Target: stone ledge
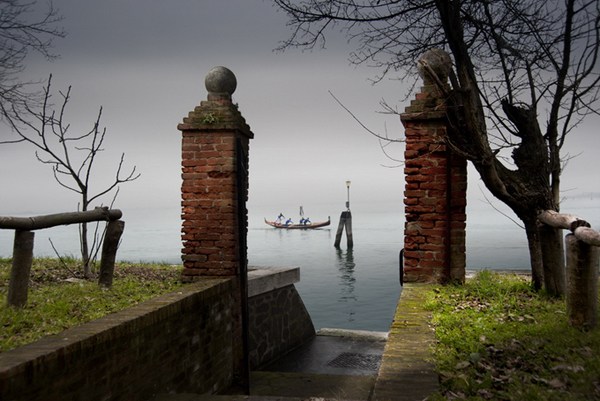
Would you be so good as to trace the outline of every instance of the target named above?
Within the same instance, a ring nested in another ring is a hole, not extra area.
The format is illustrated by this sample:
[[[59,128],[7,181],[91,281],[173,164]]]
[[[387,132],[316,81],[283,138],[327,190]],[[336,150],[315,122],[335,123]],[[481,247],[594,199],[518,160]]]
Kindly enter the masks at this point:
[[[300,271],[299,267],[249,267],[248,272],[248,297],[252,297],[258,295],[293,284],[300,281]]]
[[[425,399],[439,389],[439,379],[431,359],[430,345],[435,341],[435,333],[430,324],[431,313],[424,308],[425,294],[432,287],[426,284],[404,284],[385,347],[379,372],[372,392],[371,401],[412,401]]]
[[[56,401],[82,399],[93,401],[112,399],[138,401],[150,399],[156,392],[185,391],[195,392],[220,391],[231,386],[236,342],[231,329],[233,322],[235,281],[231,278],[202,280],[137,305],[66,330],[62,332],[0,354],[0,400]],[[185,351],[185,359],[179,355]]]

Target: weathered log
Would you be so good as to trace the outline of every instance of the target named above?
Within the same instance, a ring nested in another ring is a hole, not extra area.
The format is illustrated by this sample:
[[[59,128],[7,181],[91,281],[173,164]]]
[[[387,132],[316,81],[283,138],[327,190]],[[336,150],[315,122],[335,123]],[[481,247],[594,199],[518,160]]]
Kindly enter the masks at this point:
[[[574,215],[568,214],[564,214],[551,210],[546,210],[541,212],[538,216],[538,220],[544,223],[553,227],[558,228],[572,230],[574,225],[577,226],[585,226],[590,227],[589,223],[585,221]]]
[[[112,285],[115,261],[120,239],[123,232],[125,223],[119,219],[108,223],[104,239],[102,251],[99,278],[98,284],[105,287],[110,288]]]
[[[96,221],[113,221],[122,218],[122,212],[117,209],[109,209],[106,207],[96,207],[94,210],[62,213],[29,217],[8,217],[0,216],[0,229],[33,230],[48,228],[61,225],[79,224],[80,223]]]
[[[574,215],[568,214],[564,214],[549,210],[545,210],[538,215],[538,219],[539,221],[552,227],[570,230],[578,239],[583,241],[590,245],[600,246],[600,232],[594,230],[588,222]]]
[[[577,239],[574,234],[568,234],[565,239],[567,259],[567,292],[566,296],[567,312],[570,324],[575,327],[583,329],[590,329],[596,326],[597,322],[598,304],[598,280],[599,258],[599,248]]]
[[[580,240],[585,242],[590,245],[600,246],[600,232],[588,227],[577,227],[574,231],[574,235]]]
[[[7,305],[20,308],[26,304],[28,296],[28,288],[33,257],[34,237],[34,233],[30,231],[16,230],[14,239],[13,258],[7,298]]]

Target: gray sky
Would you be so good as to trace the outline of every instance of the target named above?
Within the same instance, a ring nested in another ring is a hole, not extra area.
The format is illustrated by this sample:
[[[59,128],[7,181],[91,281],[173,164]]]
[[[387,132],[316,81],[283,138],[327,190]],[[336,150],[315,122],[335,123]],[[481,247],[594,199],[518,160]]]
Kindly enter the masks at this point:
[[[34,57],[29,60],[26,76],[32,79],[44,79],[52,72],[55,90],[73,86],[68,118],[74,130],[87,130],[93,122],[100,106],[104,108],[102,121],[108,132],[103,160],[107,160],[107,167],[97,171],[99,179],[112,176],[112,169],[121,153],[125,151],[127,166],[136,165],[142,176],[138,181],[123,186],[116,206],[125,211],[160,209],[178,217],[180,197],[180,132],[175,128],[184,116],[205,98],[204,77],[213,66],[222,65],[231,69],[237,77],[238,85],[234,98],[255,135],[250,146],[250,208],[259,207],[277,212],[303,205],[306,210],[326,202],[339,202],[339,208],[331,211],[332,215],[342,210],[346,196],[345,180],[352,180],[351,196],[355,205],[401,212],[404,181],[402,169],[381,166],[397,164],[384,157],[377,139],[365,132],[329,95],[330,90],[374,130],[401,137],[403,130],[397,117],[378,114],[381,98],[403,110],[407,86],[398,81],[386,80],[374,86],[367,80],[377,74],[376,70],[352,66],[346,61],[351,47],[340,37],[332,37],[326,50],[273,52],[279,41],[287,37],[286,18],[266,0],[108,0],[99,1],[53,0],[64,16],[63,25],[69,36],[56,41],[55,51],[62,57],[51,63]],[[48,166],[38,164],[30,147],[23,145],[0,146],[0,202],[2,215],[37,214],[75,210],[77,196],[58,187]],[[569,138],[569,153],[578,157],[570,162],[563,179],[565,195],[574,198],[586,193],[600,194],[600,184],[596,174],[600,164],[597,157],[596,118]],[[471,178],[469,206],[473,212],[493,213],[492,209],[483,203],[475,174]],[[403,144],[389,147],[390,154],[402,156]],[[11,134],[4,128],[0,133],[3,140]]]

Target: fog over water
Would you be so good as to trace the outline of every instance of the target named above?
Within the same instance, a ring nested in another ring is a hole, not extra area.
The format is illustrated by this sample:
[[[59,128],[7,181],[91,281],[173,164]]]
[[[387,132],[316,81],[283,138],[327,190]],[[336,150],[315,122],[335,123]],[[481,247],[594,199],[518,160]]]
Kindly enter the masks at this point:
[[[123,210],[126,227],[119,255],[120,259],[180,262],[180,134],[176,125],[207,96],[203,79],[212,66],[223,65],[234,71],[239,85],[232,97],[256,136],[250,143],[249,261],[259,263],[298,263],[297,259],[286,261],[283,257],[291,247],[318,241],[309,235],[301,242],[261,241],[268,231],[261,219],[274,217],[281,212],[294,216],[301,204],[314,221],[331,216],[334,227],[346,200],[345,180],[351,180],[351,196],[358,260],[380,260],[394,265],[402,242],[404,177],[402,168],[403,143],[382,144],[365,130],[331,97],[332,93],[370,129],[393,138],[403,137],[403,128],[397,115],[380,114],[382,98],[401,112],[410,103],[412,82],[402,82],[392,76],[373,86],[371,79],[379,72],[366,66],[351,66],[346,58],[354,45],[338,34],[329,35],[325,50],[276,52],[272,51],[288,34],[285,16],[274,8],[269,0],[196,1],[122,0],[87,1],[73,0],[53,0],[64,16],[63,24],[68,36],[55,42],[55,51],[61,57],[51,63],[36,56],[28,57],[23,77],[32,81],[45,80],[51,73],[56,91],[72,86],[72,98],[66,116],[74,133],[88,130],[96,117],[99,107],[103,107],[102,125],[107,127],[107,139],[96,171],[97,189],[112,179],[121,151],[125,153],[125,169],[135,166],[142,175],[136,182],[123,185],[114,207]],[[24,144],[0,145],[0,215],[28,216],[77,210],[78,196],[56,185],[50,168],[37,162],[33,150]],[[497,201],[493,207],[486,201],[493,198],[470,168],[467,213],[467,267],[527,268],[528,262],[524,233],[509,218],[513,214]],[[562,180],[563,211],[577,214],[600,228],[600,193],[597,116],[592,116],[570,134],[563,153],[569,157]],[[64,227],[37,232],[35,250],[37,255],[53,255],[47,237],[52,237],[60,253],[78,255],[76,227]],[[301,248],[303,256],[337,262],[333,247],[318,234],[321,253]],[[12,247],[12,232],[0,229],[0,256],[9,257]],[[1,140],[13,138],[7,127],[0,129]],[[111,198],[105,196],[98,204],[108,204]]]

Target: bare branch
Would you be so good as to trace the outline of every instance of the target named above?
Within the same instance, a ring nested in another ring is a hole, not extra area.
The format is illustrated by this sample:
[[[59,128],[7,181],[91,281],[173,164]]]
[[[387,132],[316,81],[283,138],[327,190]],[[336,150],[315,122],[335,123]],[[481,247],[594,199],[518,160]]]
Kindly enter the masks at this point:
[[[386,136],[383,136],[376,133],[370,129],[347,108],[331,91],[328,91],[329,93],[334,99],[345,111],[349,113],[354,120],[364,129],[369,133],[374,136],[381,140],[383,140],[391,142],[404,142],[404,140],[398,139],[393,139]]]
[[[90,130],[78,135],[70,133],[70,125],[66,123],[67,106],[71,98],[71,86],[64,92],[59,92],[62,100],[58,110],[53,107],[50,101],[52,94],[52,75],[43,89],[43,99],[39,108],[34,104],[24,103],[22,109],[12,108],[11,113],[5,113],[6,118],[14,133],[18,136],[18,140],[10,142],[21,142],[31,144],[35,150],[35,157],[40,163],[51,166],[53,175],[59,186],[78,194],[81,200],[79,205],[83,211],[87,211],[90,203],[111,192],[120,184],[136,180],[140,175],[136,170],[135,166],[125,175],[124,170],[125,154],[122,153],[116,168],[114,179],[94,194],[92,190],[92,179],[96,173],[94,169],[97,156],[103,151],[102,147],[107,133],[106,128],[99,129],[103,110],[101,107]],[[80,237],[85,276],[88,276],[91,262],[87,237],[87,226],[84,222],[80,227]],[[92,256],[97,244],[97,226],[92,245]]]
[[[25,67],[24,63],[28,54],[35,52],[50,60],[58,57],[52,51],[54,39],[65,37],[65,31],[57,25],[62,21],[62,17],[54,7],[51,1],[45,2],[46,10],[39,9],[38,2],[30,0],[5,0],[0,2],[0,108],[3,116],[15,109],[22,112],[25,102],[39,104],[39,92],[27,92],[32,83],[20,81],[18,77]]]

